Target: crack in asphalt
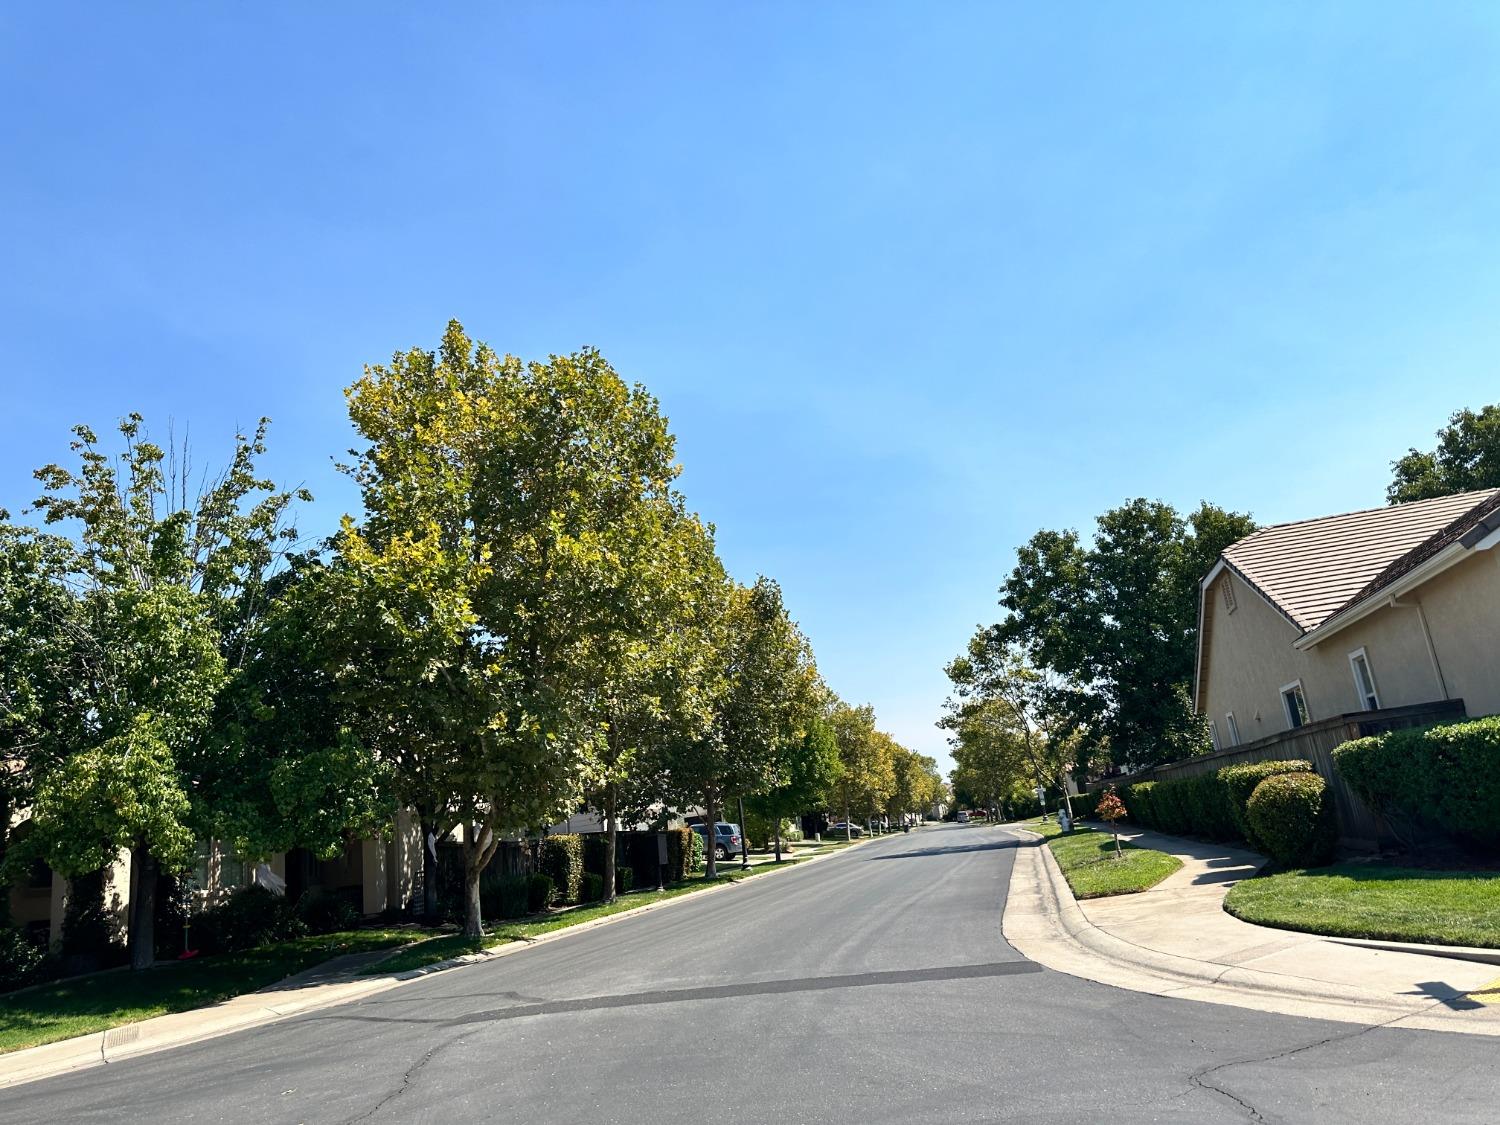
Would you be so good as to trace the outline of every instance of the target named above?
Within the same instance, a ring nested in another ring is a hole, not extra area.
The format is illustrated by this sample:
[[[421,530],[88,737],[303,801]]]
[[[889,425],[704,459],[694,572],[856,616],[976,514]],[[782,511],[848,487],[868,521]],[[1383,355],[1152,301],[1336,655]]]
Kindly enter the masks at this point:
[[[1430,1012],[1445,1005],[1441,1000],[1416,1013],[1405,1013],[1379,1023],[1358,1026],[1356,1030],[1328,1036],[1296,1047],[1266,1055],[1256,1056],[1209,1065],[1192,1072],[1188,1077],[1193,1086],[1211,1094],[1216,1094],[1228,1099],[1246,1112],[1250,1121],[1268,1122],[1268,1118],[1256,1107],[1231,1091],[1206,1080],[1210,1076],[1222,1071],[1253,1064],[1275,1062],[1336,1043],[1351,1042],[1372,1032],[1385,1029],[1404,1020]]]

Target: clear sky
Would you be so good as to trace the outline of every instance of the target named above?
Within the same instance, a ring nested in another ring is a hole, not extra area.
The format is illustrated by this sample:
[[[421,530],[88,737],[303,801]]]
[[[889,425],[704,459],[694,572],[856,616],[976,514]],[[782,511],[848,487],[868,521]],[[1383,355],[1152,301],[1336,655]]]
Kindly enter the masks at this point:
[[[1491,4],[918,4],[6,4],[0,17],[0,505],[17,510],[35,495],[30,470],[65,455],[70,423],[105,427],[130,409],[191,432],[200,465],[223,455],[236,425],[273,418],[271,472],[317,494],[302,529],[323,534],[355,500],[331,462],[350,443],[340,388],[398,348],[435,345],[450,316],[498,349],[534,358],[591,344],[660,396],[677,432],[689,503],[718,525],[722,553],[735,575],[778,577],[833,687],[913,748],[941,754],[942,665],[996,609],[995,592],[1019,544],[1040,526],[1089,528],[1092,515],[1137,494],[1191,507],[1204,497],[1270,522],[1380,504],[1392,459],[1431,434],[1458,407],[1500,400],[1494,357],[1500,345],[1500,10]]]

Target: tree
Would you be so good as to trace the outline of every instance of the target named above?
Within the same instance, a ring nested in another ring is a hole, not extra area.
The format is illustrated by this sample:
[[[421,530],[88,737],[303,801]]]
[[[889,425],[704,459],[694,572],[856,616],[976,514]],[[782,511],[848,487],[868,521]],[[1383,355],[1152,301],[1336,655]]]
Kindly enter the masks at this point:
[[[1437,432],[1437,445],[1430,451],[1409,450],[1407,454],[1392,463],[1393,479],[1387,490],[1387,499],[1392,505],[1470,491],[1500,487],[1500,404],[1491,404],[1477,410],[1463,409],[1451,415],[1447,426]]]
[[[778,748],[800,736],[798,723],[808,712],[816,679],[805,640],[785,612],[780,588],[772,579],[761,577],[750,587],[731,585],[721,627],[709,633],[713,650],[705,692],[707,721],[700,733],[679,743],[670,765],[674,788],[686,803],[701,799],[705,808],[707,879],[717,878],[717,858],[711,841],[723,799],[732,794],[752,796],[772,786]]]
[[[1188,692],[1195,656],[1199,581],[1225,547],[1254,530],[1250,517],[1204,504],[1184,520],[1167,504],[1139,499],[1099,516],[1093,543],[1085,548],[1075,531],[1040,531],[1018,551],[1018,564],[1002,585],[1000,601],[1008,616],[990,629],[986,645],[999,651],[1019,645],[1033,665],[1053,677],[1047,693],[1049,710],[1068,716],[1072,730],[1091,729],[1094,737],[1108,743],[1119,764],[1138,764],[1174,760],[1206,749],[1206,727],[1193,712]]]
[[[838,785],[838,797],[843,806],[846,824],[852,824],[856,814],[861,818],[871,817],[881,810],[895,789],[894,741],[876,729],[874,709],[869,705],[854,707],[836,701],[828,717],[838,746],[842,769]],[[845,829],[847,838],[852,829]]]
[[[597,776],[606,730],[600,725],[599,659],[618,632],[632,636],[644,607],[632,583],[642,512],[673,501],[673,444],[655,400],[639,386],[629,387],[593,349],[527,364],[472,342],[454,320],[436,354],[415,349],[367,371],[348,391],[351,419],[367,445],[350,470],[364,493],[365,521],[346,521],[337,545],[352,578],[350,603],[368,647],[381,657],[371,684],[362,689],[367,727],[391,732],[374,747],[391,765],[399,796],[422,801],[436,828],[447,821],[463,827],[465,933],[483,934],[478,884],[503,835],[544,825],[578,806],[589,778]]]
[[[903,819],[934,803],[940,782],[935,759],[920,754],[898,745],[893,756],[894,788],[887,799],[886,814],[894,819]]]
[[[769,780],[765,791],[750,800],[752,810],[773,822],[775,859],[779,863],[782,859],[781,821],[819,806],[828,799],[843,770],[833,729],[826,719],[815,715],[799,738],[781,743],[774,748],[768,774]]]
[[[147,968],[154,962],[154,901],[158,864],[170,870],[190,863],[196,838],[212,830],[193,770],[234,657],[234,625],[250,616],[245,606],[259,599],[282,546],[296,534],[283,521],[292,500],[306,494],[282,491],[256,474],[255,460],[264,453],[265,419],[252,436],[237,434],[235,453],[227,469],[193,501],[187,492],[187,463],[146,439],[140,415],[130,415],[118,426],[125,450],[115,459],[99,451],[93,431],[76,426],[77,473],[52,464],[36,472],[45,492],[35,505],[48,522],[72,525],[77,541],[66,563],[70,581],[80,590],[82,720],[75,744],[55,760],[45,762],[34,786],[32,843],[51,866],[68,876],[102,868],[123,848],[131,852],[130,946],[132,967]]]

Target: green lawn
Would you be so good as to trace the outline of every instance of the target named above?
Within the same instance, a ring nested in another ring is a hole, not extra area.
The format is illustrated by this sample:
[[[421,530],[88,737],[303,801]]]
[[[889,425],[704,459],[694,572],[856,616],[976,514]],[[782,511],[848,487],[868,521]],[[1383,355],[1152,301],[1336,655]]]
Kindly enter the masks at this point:
[[[1500,948],[1500,874],[1410,869],[1371,863],[1347,863],[1306,871],[1292,871],[1243,881],[1229,891],[1224,908],[1245,921],[1267,926],[1338,936]]]
[[[1156,885],[1181,867],[1181,861],[1168,854],[1123,843],[1121,857],[1117,859],[1112,834],[1088,828],[1078,828],[1070,834],[1064,835],[1054,819],[1046,823],[1030,822],[1024,826],[1044,836],[1077,899],[1083,899],[1138,892]]]
[[[60,981],[0,999],[0,1053],[98,1031],[168,1013],[206,1006],[265,986],[337,956],[397,946],[412,939],[412,930],[374,929],[313,936],[243,952],[163,965],[143,972],[124,970]]]

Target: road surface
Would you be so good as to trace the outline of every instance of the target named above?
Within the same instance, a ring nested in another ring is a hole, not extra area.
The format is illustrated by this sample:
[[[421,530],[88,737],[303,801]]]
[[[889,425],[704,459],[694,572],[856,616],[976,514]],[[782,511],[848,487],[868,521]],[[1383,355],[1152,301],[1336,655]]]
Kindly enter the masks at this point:
[[[1017,842],[1004,828],[940,826],[868,843],[831,858],[484,963],[435,975],[365,1000],[187,1047],[0,1092],[0,1122],[204,1122],[524,1122],[528,1125],[666,1122],[741,1123],[1078,1122],[1494,1122],[1500,1112],[1500,1050],[1493,1039],[1414,1031],[1375,1030],[1122,991],[1042,969],[1013,951],[1001,938],[1001,913]]]

